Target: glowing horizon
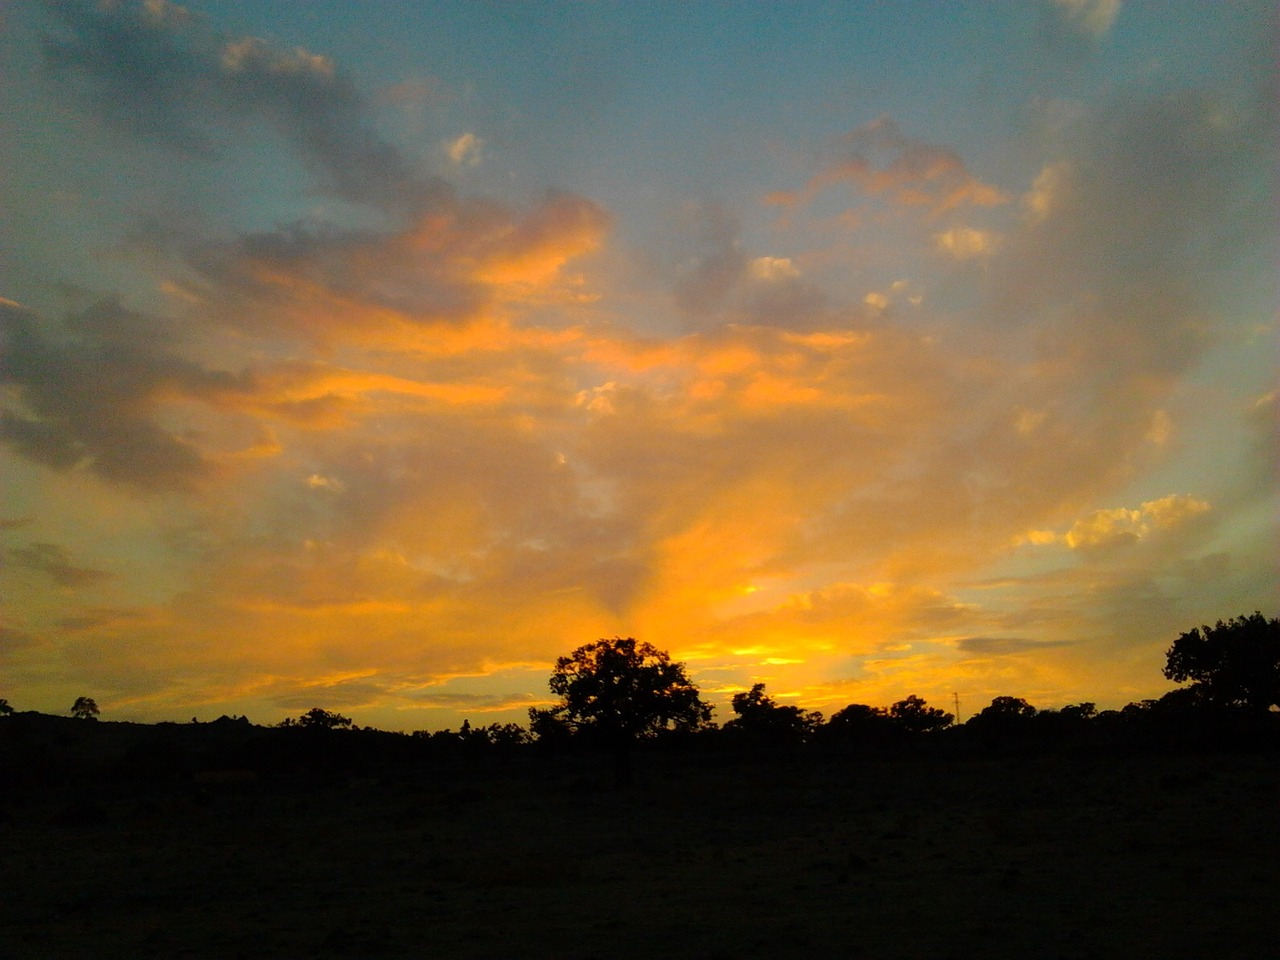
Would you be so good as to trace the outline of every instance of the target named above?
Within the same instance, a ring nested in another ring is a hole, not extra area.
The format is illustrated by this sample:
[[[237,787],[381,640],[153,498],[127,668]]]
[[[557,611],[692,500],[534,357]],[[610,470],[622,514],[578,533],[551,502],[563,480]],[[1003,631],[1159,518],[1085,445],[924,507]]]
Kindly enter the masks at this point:
[[[725,721],[730,694],[764,681],[771,696],[828,714],[852,702],[884,706],[913,694],[968,716],[1002,694],[1047,708],[1087,700],[1106,708],[1164,693],[1163,651],[1191,626],[1280,606],[1277,560],[1273,14],[1270,3],[1133,5],[1113,0],[830,8],[802,3],[766,13],[755,5],[379,4],[355,16],[345,4],[276,2],[16,2],[0,24],[0,523],[0,692],[15,708],[64,713],[77,695],[94,696],[106,719],[172,720],[240,713],[267,724],[317,705],[388,730],[517,720],[544,702],[553,659],[599,637],[636,636],[682,659]]]

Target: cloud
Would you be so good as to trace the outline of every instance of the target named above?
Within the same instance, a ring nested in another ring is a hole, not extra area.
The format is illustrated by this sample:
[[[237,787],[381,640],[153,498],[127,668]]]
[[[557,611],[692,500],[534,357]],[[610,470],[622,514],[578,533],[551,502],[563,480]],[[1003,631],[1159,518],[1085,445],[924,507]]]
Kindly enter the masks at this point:
[[[636,634],[672,648],[729,691],[765,674],[801,697],[874,690],[876,703],[956,682],[971,695],[1088,689],[1098,649],[1136,678],[1167,632],[1223,584],[1248,597],[1240,554],[1191,555],[1203,531],[1241,523],[1217,488],[1136,503],[1123,490],[1193,441],[1185,379],[1235,322],[1222,295],[1243,255],[1266,247],[1267,124],[1248,105],[1205,91],[1048,107],[995,184],[955,150],[908,135],[886,117],[825,145],[780,202],[793,220],[766,236],[728,201],[684,204],[645,263],[612,237],[613,208],[570,192],[510,199],[465,195],[416,172],[370,126],[369,105],[339,65],[310,52],[217,33],[176,6],[155,4],[68,4],[49,61],[63,93],[180,163],[213,159],[266,131],[308,167],[325,203],[273,228],[241,231],[159,211],[111,255],[110,270],[136,270],[129,301],[102,299],[64,318],[0,303],[0,431],[30,546],[4,557],[33,598],[22,629],[49,635],[59,658],[118,684],[152,713],[196,695],[302,709],[327,702],[401,710],[514,710],[531,702],[514,681],[478,694],[442,683],[552,658],[597,635]],[[1273,493],[1274,393],[1249,413],[1255,490]],[[114,579],[75,562],[107,541],[130,561]],[[96,585],[105,607],[66,608],[65,590]],[[423,106],[428,89],[386,90],[382,102]],[[448,143],[464,166],[482,144],[470,133]],[[827,201],[852,196],[856,217],[830,216]],[[840,241],[800,232],[808,215]],[[1098,7],[1077,9],[1081,24],[1099,22]],[[441,146],[439,129],[416,139]]]
[[[883,197],[900,207],[921,209],[932,215],[967,207],[990,207],[1005,204],[1010,199],[1005,192],[971,174],[959,154],[947,148],[930,144],[905,135],[892,117],[882,116],[842,136],[834,148],[835,157],[808,181],[803,191],[797,194],[775,193],[768,199],[771,204],[784,206],[807,205],[822,191],[839,184],[850,184],[869,197]]]
[[[967,260],[990,256],[999,249],[1000,239],[994,232],[964,227],[953,227],[945,231],[933,234],[938,247],[958,260]]]
[[[707,314],[720,305],[749,271],[749,260],[740,240],[741,223],[723,205],[711,203],[691,206],[685,211],[687,222],[694,226],[694,232],[688,236],[693,249],[674,267],[674,291],[676,303],[690,314]]]
[[[346,200],[391,209],[419,207],[433,196],[439,185],[416,174],[398,150],[378,135],[369,120],[369,104],[350,79],[329,58],[298,48],[283,50],[255,37],[227,36],[212,29],[202,18],[171,2],[93,4],[90,0],[61,0],[50,5],[65,29],[45,42],[49,70],[111,127],[124,135],[189,154],[216,155],[226,132],[256,121],[268,125],[288,144],[324,189]]]
[[[1056,534],[1051,531],[1033,530],[1026,535],[1029,542],[1040,545],[1062,543],[1072,549],[1087,552],[1109,550],[1143,540],[1154,535],[1175,530],[1213,509],[1208,502],[1186,495],[1171,494],[1160,499],[1142,503],[1138,509],[1116,508],[1097,510],[1075,521],[1065,533]]]
[[[61,617],[54,622],[58,629],[72,632],[95,631],[105,628],[136,626],[146,621],[146,613],[135,608],[113,607],[88,607],[73,615]]]
[[[51,543],[33,543],[22,547],[11,547],[4,551],[4,561],[14,566],[39,572],[48,576],[58,587],[71,588],[89,587],[111,578],[111,574],[106,571],[74,565],[65,549]]]
[[[460,166],[474,166],[479,164],[482,158],[483,140],[472,133],[467,132],[446,144],[446,152],[453,163]]]
[[[214,467],[190,440],[158,421],[155,408],[162,397],[181,396],[197,399],[239,389],[235,376],[206,369],[170,351],[166,331],[160,322],[107,299],[69,317],[59,328],[51,329],[34,314],[14,305],[0,304],[0,337],[5,348],[0,356],[0,383],[8,387],[0,414],[0,439],[27,459],[61,470],[83,467],[106,479],[148,490],[190,487],[209,475]]]
[[[1079,30],[1095,37],[1100,37],[1108,33],[1120,12],[1121,0],[1054,0],[1054,6],[1064,21]]]
[[[414,695],[413,699],[419,706],[445,708],[465,713],[494,713],[515,710],[523,711],[528,708],[548,702],[549,697],[538,697],[524,692],[514,692],[503,694],[433,693],[428,692]]]
[[[776,281],[795,278],[800,276],[800,271],[794,265],[790,258],[779,258],[768,256],[762,256],[752,259],[749,265],[749,272],[752,278],[763,281]]]
[[[133,246],[167,276],[191,270],[195,280],[173,279],[183,290],[194,314],[257,334],[276,333],[323,342],[342,340],[402,341],[434,323],[455,325],[492,318],[505,305],[576,296],[576,289],[561,276],[565,264],[599,248],[611,224],[608,214],[597,204],[572,194],[550,192],[524,210],[482,198],[461,198],[443,191],[407,228],[391,231],[345,229],[306,223],[220,242],[169,235],[163,228],[137,235]],[[179,263],[171,263],[176,240]]]
[[[964,653],[980,656],[991,656],[995,657],[1026,654],[1033,654],[1044,649],[1071,645],[1069,641],[1046,641],[1015,637],[965,637],[956,642],[957,649]]]
[[[26,631],[11,627],[0,625],[0,656],[6,656],[11,652],[36,646],[40,643],[34,635]]]

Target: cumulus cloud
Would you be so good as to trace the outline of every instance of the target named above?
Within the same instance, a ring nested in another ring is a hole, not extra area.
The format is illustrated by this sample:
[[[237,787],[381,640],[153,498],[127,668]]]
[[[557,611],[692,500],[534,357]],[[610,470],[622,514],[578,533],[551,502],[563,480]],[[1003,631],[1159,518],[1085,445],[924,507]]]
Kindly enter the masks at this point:
[[[989,256],[999,248],[1000,238],[994,232],[964,227],[953,227],[933,235],[938,247],[958,260],[967,260]]]
[[[1056,534],[1051,531],[1032,531],[1027,535],[1030,542],[1040,544],[1060,542],[1074,550],[1101,551],[1135,543],[1160,532],[1172,531],[1212,509],[1208,502],[1186,495],[1172,494],[1159,499],[1142,503],[1139,508],[1112,508],[1095,511],[1077,520],[1065,533]]]

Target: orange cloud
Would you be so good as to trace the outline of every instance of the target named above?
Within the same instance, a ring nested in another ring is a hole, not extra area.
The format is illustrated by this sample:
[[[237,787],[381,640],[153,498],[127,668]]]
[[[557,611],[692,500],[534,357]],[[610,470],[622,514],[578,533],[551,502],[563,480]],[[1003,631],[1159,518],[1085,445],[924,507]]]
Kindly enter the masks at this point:
[[[810,203],[819,193],[832,186],[847,182],[870,196],[883,196],[901,206],[926,208],[932,216],[963,207],[987,207],[1009,203],[1009,195],[971,174],[958,154],[953,151],[907,137],[890,117],[883,116],[843,136],[838,147],[839,155],[811,178],[800,194],[776,193],[766,199],[771,205],[790,206]]]
[[[487,200],[462,200],[442,192],[407,229],[397,232],[339,231],[297,226],[270,233],[252,234],[226,244],[188,244],[181,252],[183,269],[195,271],[196,281],[162,280],[185,300],[194,314],[259,336],[267,332],[331,345],[348,342],[383,346],[416,339],[429,341],[449,327],[494,324],[502,311],[549,299],[572,303],[590,299],[578,278],[560,276],[566,263],[598,249],[608,231],[609,217],[599,206],[573,195],[552,193],[526,212]],[[158,238],[148,250],[163,261],[171,244]]]

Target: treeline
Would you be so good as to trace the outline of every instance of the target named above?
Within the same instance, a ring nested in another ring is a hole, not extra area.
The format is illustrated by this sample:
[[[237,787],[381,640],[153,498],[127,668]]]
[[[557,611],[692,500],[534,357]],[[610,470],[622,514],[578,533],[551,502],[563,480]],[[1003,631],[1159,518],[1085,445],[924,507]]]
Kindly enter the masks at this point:
[[[153,725],[100,722],[98,705],[90,698],[77,698],[68,718],[16,712],[0,699],[0,758],[10,787],[52,785],[70,773],[128,781],[199,780],[305,777],[333,781],[388,769],[415,776],[437,768],[521,763],[529,766],[603,752],[614,756],[619,781],[627,779],[633,753],[680,753],[735,758],[803,756],[843,758],[935,755],[958,756],[1153,750],[1274,750],[1280,745],[1280,622],[1257,613],[1183,633],[1166,653],[1165,677],[1190,684],[1118,710],[1098,710],[1090,701],[1041,710],[1020,697],[1000,696],[964,721],[912,694],[886,707],[852,703],[825,717],[819,712],[777,702],[760,682],[731,698],[732,717],[719,725],[683,666],[663,651],[631,638],[601,639],[557,660],[548,684],[559,700],[550,707],[530,709],[528,726],[508,722],[405,734],[358,726],[350,717],[318,707],[271,727],[257,727],[241,716],[203,723]]]
[[[614,746],[596,727],[559,722],[503,723],[407,733],[361,727],[342,716],[317,708],[277,726],[257,726],[245,719],[224,717],[214,722],[141,724],[85,720],[16,712],[0,720],[0,761],[4,764],[8,790],[56,788],[68,784],[193,784],[212,789],[252,782],[348,783],[354,778],[388,776],[428,778],[465,771],[573,768],[610,752]],[[841,762],[902,757],[954,757],[1114,754],[1140,752],[1280,750],[1280,714],[1216,707],[1182,690],[1113,710],[1098,711],[1088,702],[1057,709],[1037,709],[1022,698],[1001,696],[962,723],[913,695],[884,708],[853,703],[825,718],[817,712],[774,702],[761,684],[735,698],[736,715],[721,725],[708,723],[695,729],[667,729],[634,741],[637,756],[678,756],[734,762],[808,757]]]

